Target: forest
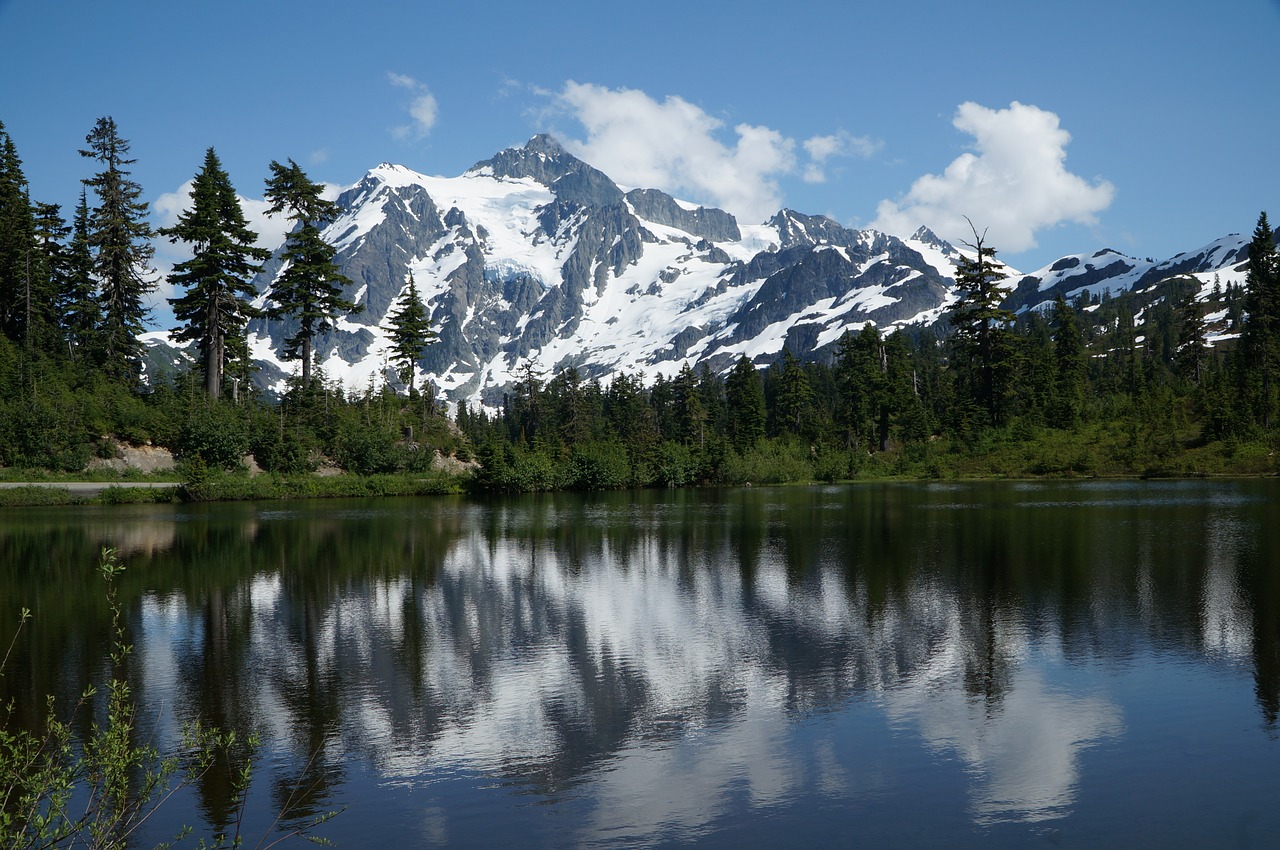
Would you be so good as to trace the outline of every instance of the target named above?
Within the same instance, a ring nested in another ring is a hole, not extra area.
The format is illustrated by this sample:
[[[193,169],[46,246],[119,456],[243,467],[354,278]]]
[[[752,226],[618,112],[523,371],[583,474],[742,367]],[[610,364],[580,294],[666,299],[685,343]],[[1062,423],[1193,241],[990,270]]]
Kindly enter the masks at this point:
[[[265,260],[213,147],[195,173],[191,203],[174,226],[153,232],[142,188],[130,176],[129,143],[106,116],[86,135],[81,199],[72,212],[32,199],[15,145],[0,123],[0,462],[5,479],[81,474],[95,457],[111,458],[125,445],[165,446],[176,455],[182,480],[232,482],[204,492],[235,493],[250,464],[267,477],[309,476],[322,466],[360,476],[427,476],[437,456],[456,457],[475,471],[455,484],[489,492],[976,476],[1146,476],[1275,474],[1280,443],[1280,259],[1265,211],[1255,221],[1243,285],[1175,276],[1139,291],[1056,301],[1050,310],[1013,313],[1001,307],[1008,289],[1001,262],[976,226],[956,276],[957,302],[938,324],[884,334],[871,324],[802,359],[788,350],[763,370],[744,357],[723,373],[687,365],[671,376],[586,379],[571,367],[548,375],[529,362],[498,406],[442,405],[416,364],[435,336],[413,281],[387,320],[398,383],[346,388],[313,366],[313,347],[337,318],[358,308],[341,296],[346,280],[321,232],[337,211],[296,162],[270,162],[264,188],[271,213],[294,224],[284,247],[285,268],[257,308],[251,282]],[[159,276],[150,266],[157,237],[188,246],[191,256],[170,272],[175,340],[191,343],[192,365],[176,372],[152,360],[140,339]],[[275,398],[256,388],[246,337],[248,323],[260,315],[291,320],[285,355],[300,365],[286,392]]]

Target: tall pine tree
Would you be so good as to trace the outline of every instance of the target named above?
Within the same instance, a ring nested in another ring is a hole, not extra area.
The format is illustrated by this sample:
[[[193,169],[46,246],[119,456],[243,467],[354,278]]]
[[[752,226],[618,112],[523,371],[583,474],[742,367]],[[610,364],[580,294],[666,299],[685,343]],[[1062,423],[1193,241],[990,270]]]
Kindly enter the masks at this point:
[[[244,349],[237,342],[243,335],[248,319],[259,314],[249,301],[253,291],[251,280],[271,253],[254,245],[258,235],[250,230],[232,185],[212,146],[206,153],[203,167],[192,182],[191,207],[179,215],[176,225],[159,231],[173,242],[186,242],[191,248],[192,258],[176,264],[169,278],[170,284],[187,289],[184,295],[170,299],[176,319],[183,323],[175,333],[176,340],[196,342],[200,353],[206,391],[211,400],[221,397],[224,370],[231,354]]]
[[[1004,277],[1003,266],[995,260],[996,251],[985,244],[985,232],[980,236],[970,221],[975,241],[962,243],[974,251],[974,256],[962,256],[957,265],[955,281],[960,296],[950,315],[950,322],[955,329],[954,345],[959,355],[954,361],[970,400],[985,411],[990,422],[997,425],[1003,422],[1016,351],[1011,326],[1015,315],[1000,307],[1007,293],[1000,284]]]
[[[30,292],[35,256],[35,225],[22,164],[13,141],[0,122],[0,332],[19,344],[30,342],[26,330],[26,318],[31,301]]]
[[[270,164],[272,176],[266,180],[266,198],[270,203],[268,215],[284,215],[295,224],[286,241],[282,258],[286,264],[271,286],[268,296],[272,304],[267,314],[273,317],[288,317],[297,322],[297,329],[286,341],[285,358],[300,360],[302,365],[301,383],[304,390],[310,389],[313,341],[316,336],[331,329],[333,322],[340,314],[358,312],[360,307],[342,296],[342,288],[352,281],[341,274],[334,260],[336,248],[324,240],[320,230],[337,216],[338,206],[322,197],[323,186],[312,181],[291,158],[287,166],[273,160]]]
[[[1180,376],[1198,386],[1202,380],[1205,367],[1209,357],[1209,348],[1206,339],[1206,327],[1197,298],[1196,288],[1191,287],[1178,307],[1180,324],[1177,353],[1177,371]]]
[[[391,361],[397,366],[397,375],[406,386],[411,399],[416,395],[415,382],[417,362],[428,344],[435,339],[436,334],[431,328],[429,318],[416,286],[415,278],[410,273],[408,284],[395,311],[388,316],[391,351]]]
[[[86,352],[91,353],[96,340],[96,331],[101,321],[101,312],[93,274],[94,264],[90,241],[89,223],[91,214],[88,204],[86,191],[83,189],[73,218],[70,243],[67,249],[65,275],[55,296],[59,321],[65,343],[72,361],[82,361]]]
[[[1248,248],[1249,264],[1246,279],[1245,309],[1248,315],[1242,336],[1243,370],[1256,373],[1256,380],[1242,382],[1252,386],[1253,408],[1257,421],[1265,428],[1270,428],[1277,420],[1277,380],[1280,376],[1280,269],[1280,256],[1277,252],[1273,233],[1264,210],[1260,215]]]
[[[760,375],[753,362],[743,354],[738,360],[725,380],[725,390],[727,413],[727,430],[730,443],[740,452],[744,452],[754,447],[764,438],[767,415],[763,385]]]
[[[72,231],[62,217],[60,205],[55,204],[35,203],[33,207],[35,229],[34,234],[38,257],[38,273],[33,276],[30,286],[31,297],[28,304],[27,321],[30,327],[29,335],[37,348],[45,352],[65,356],[66,352],[60,338],[62,318],[59,308],[59,295],[63,290],[71,273],[71,258],[66,243]]]
[[[801,362],[784,346],[775,407],[775,427],[780,434],[789,433],[800,435],[811,413],[811,405],[813,401],[813,391]]]
[[[83,182],[95,191],[99,202],[89,218],[89,244],[94,253],[94,273],[98,285],[102,316],[99,337],[101,365],[105,373],[114,378],[136,381],[141,371],[143,346],[139,338],[149,311],[143,299],[157,287],[150,264],[155,251],[150,240],[155,235],[148,221],[148,205],[141,199],[142,187],[130,178],[126,167],[136,161],[127,157],[131,144],[120,136],[114,120],[108,116],[99,119],[94,128],[86,137],[87,148],[80,151],[81,155],[101,163],[104,170]]]
[[[1055,378],[1053,400],[1050,409],[1050,424],[1063,429],[1071,428],[1079,423],[1084,407],[1086,383],[1086,358],[1083,338],[1075,311],[1060,294],[1055,301],[1054,312],[1056,328],[1053,335],[1055,367]]]

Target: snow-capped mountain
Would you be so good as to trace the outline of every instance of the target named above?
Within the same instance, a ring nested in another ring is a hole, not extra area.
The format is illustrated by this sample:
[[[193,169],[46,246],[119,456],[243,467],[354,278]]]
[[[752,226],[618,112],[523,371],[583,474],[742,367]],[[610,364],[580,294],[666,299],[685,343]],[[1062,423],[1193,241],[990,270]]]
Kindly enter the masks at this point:
[[[924,228],[907,241],[876,231],[847,229],[829,218],[782,210],[764,224],[744,225],[727,212],[688,204],[655,189],[622,189],[603,173],[566,152],[550,137],[539,135],[522,147],[504,150],[454,178],[428,177],[397,165],[381,164],[338,198],[341,216],[324,231],[352,285],[345,295],[365,308],[316,341],[317,358],[328,377],[355,388],[396,379],[388,365],[387,317],[413,276],[439,335],[420,362],[424,377],[433,380],[447,398],[495,400],[527,362],[547,376],[573,365],[588,379],[623,372],[672,376],[687,362],[725,370],[742,354],[763,365],[779,357],[784,345],[800,357],[832,344],[846,331],[872,323],[882,330],[936,322],[954,301],[953,277],[959,251]],[[1010,308],[1033,309],[1059,294],[1127,290],[1157,276],[1222,269],[1242,260],[1243,237],[1227,237],[1200,252],[1160,263],[1134,260],[1111,251],[1067,257],[1030,276],[1010,271]],[[279,358],[290,329],[287,321],[259,321],[250,327],[250,343],[264,384],[277,391],[298,365]],[[260,301],[282,266],[277,254],[256,280]]]

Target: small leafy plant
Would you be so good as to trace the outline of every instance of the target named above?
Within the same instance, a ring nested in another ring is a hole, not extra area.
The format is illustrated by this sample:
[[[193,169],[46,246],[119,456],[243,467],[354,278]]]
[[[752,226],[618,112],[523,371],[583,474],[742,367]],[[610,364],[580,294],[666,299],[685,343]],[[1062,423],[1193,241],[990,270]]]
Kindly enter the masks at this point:
[[[241,828],[253,774],[251,760],[260,743],[255,736],[240,740],[235,733],[195,724],[186,727],[177,753],[163,754],[150,743],[135,743],[136,719],[130,686],[121,673],[115,672],[101,695],[91,684],[83,690],[74,709],[100,705],[103,722],[95,723],[85,739],[78,739],[69,723],[59,719],[53,696],[47,697],[44,727],[35,732],[15,726],[12,702],[0,709],[0,847],[19,849],[82,847],[98,850],[121,850],[132,843],[157,810],[180,791],[221,766],[229,771],[236,813],[233,830],[198,840],[200,850],[243,847]],[[113,549],[103,548],[97,570],[104,580],[112,621],[111,663],[118,672],[133,649],[126,639],[116,580],[124,570]],[[278,834],[279,818],[256,847],[268,847],[297,836],[325,845],[329,842],[310,833],[337,813],[331,811]],[[17,629],[0,663],[0,677],[31,612],[23,608]],[[191,837],[193,830],[187,827],[171,841],[157,846],[167,847]]]

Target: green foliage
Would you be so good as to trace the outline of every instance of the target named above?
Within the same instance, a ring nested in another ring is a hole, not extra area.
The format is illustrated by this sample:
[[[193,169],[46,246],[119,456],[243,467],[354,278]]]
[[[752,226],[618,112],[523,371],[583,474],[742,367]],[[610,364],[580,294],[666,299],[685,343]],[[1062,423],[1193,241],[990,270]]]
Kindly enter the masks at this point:
[[[135,162],[127,157],[131,144],[120,136],[114,120],[110,116],[101,118],[86,138],[87,149],[81,150],[81,155],[98,161],[105,169],[84,182],[95,191],[100,204],[91,212],[88,223],[88,245],[93,255],[93,273],[97,283],[102,320],[94,335],[94,345],[100,366],[111,377],[136,382],[141,370],[142,344],[139,339],[149,312],[144,300],[155,288],[154,270],[149,266],[155,250],[150,240],[155,235],[148,221],[148,205],[142,199],[142,187],[130,178],[125,167]]]
[[[211,468],[229,469],[238,465],[248,450],[249,442],[248,428],[243,410],[229,404],[213,402],[195,408],[181,429],[176,446],[176,455],[183,460],[197,462]]]
[[[617,442],[596,442],[592,441],[573,445],[566,463],[563,478],[566,489],[587,490],[609,490],[626,488],[632,481],[631,467],[625,447]]]
[[[388,430],[368,427],[357,421],[347,421],[340,428],[335,448],[334,458],[342,467],[358,474],[367,475],[394,472],[404,466],[403,450],[398,444],[396,436]]]
[[[274,422],[269,421],[258,425],[250,441],[250,450],[259,466],[266,471],[287,474],[297,474],[314,471],[316,464],[313,459],[312,448],[297,430],[276,427]]]
[[[75,471],[84,468],[91,455],[91,445],[70,393],[56,386],[48,392],[0,404],[0,461],[5,465],[65,471]]]
[[[410,273],[408,284],[402,296],[398,309],[388,316],[391,343],[392,361],[397,367],[397,375],[407,388],[410,396],[415,394],[416,365],[425,348],[436,336],[430,325],[430,319],[417,289],[414,277]]]
[[[751,449],[764,437],[767,414],[762,380],[754,364],[746,356],[741,356],[730,372],[725,384],[727,415],[727,435],[734,448],[740,452]]]
[[[334,260],[337,249],[323,239],[320,229],[337,215],[337,206],[322,197],[323,187],[312,181],[291,158],[286,166],[274,161],[269,164],[273,175],[266,182],[266,199],[270,204],[268,215],[284,215],[296,225],[287,237],[281,259],[287,264],[274,282],[268,295],[272,305],[267,313],[275,318],[287,317],[296,324],[296,329],[286,341],[284,357],[302,361],[302,386],[311,387],[312,343],[315,336],[330,329],[338,314],[359,312],[360,307],[342,296],[342,288],[350,284],[350,279],[341,274]]]
[[[151,743],[138,743],[138,724],[131,686],[118,672],[100,690],[86,686],[72,712],[89,707],[99,719],[83,737],[70,722],[61,719],[53,697],[46,697],[42,724],[35,730],[19,727],[14,721],[14,704],[5,707],[5,721],[0,730],[0,845],[9,848],[83,847],[122,850],[134,841],[139,830],[178,788],[194,784],[220,765],[228,766],[231,795],[240,810],[246,805],[252,777],[252,757],[259,744],[254,737],[242,742],[235,733],[193,724],[185,730],[179,751],[164,755]],[[124,570],[113,550],[103,549],[98,566],[111,616],[111,663],[114,670],[122,670],[131,651],[115,584]],[[200,840],[203,848],[227,848],[241,846],[237,817],[235,831]],[[334,814],[329,812],[282,833],[277,839],[306,835]],[[16,632],[0,665],[2,675],[18,637]],[[19,632],[32,615],[25,607],[20,614]]]
[[[796,482],[809,482],[816,479],[812,462],[813,458],[809,447],[793,439],[773,439],[764,441],[741,455],[731,454],[726,463],[724,476],[727,484],[774,484]]]
[[[255,293],[250,280],[262,267],[253,261],[267,260],[271,253],[254,245],[258,235],[249,229],[238,198],[213,148],[208,148],[203,167],[193,181],[191,208],[181,213],[175,226],[158,231],[172,241],[190,244],[193,258],[176,264],[169,278],[170,284],[187,289],[182,296],[170,299],[176,319],[182,323],[173,336],[180,341],[195,341],[200,353],[207,394],[216,400],[221,394],[224,369],[231,354],[247,352],[240,341],[248,319],[259,313],[249,302]]]
[[[211,472],[198,482],[186,482],[178,488],[177,497],[185,502],[364,497],[441,495],[459,493],[462,489],[459,480],[444,473],[377,475],[366,476],[348,475],[323,476],[312,474],[290,475],[267,474],[252,476],[242,473],[225,473]]]
[[[698,482],[698,466],[694,454],[687,445],[667,440],[660,446],[655,460],[654,481],[658,486],[677,487],[690,485]]]
[[[955,331],[952,342],[956,355],[953,360],[965,392],[977,407],[985,410],[991,424],[1001,424],[1007,414],[1016,354],[1011,329],[1015,315],[1000,306],[1005,298],[1003,266],[995,261],[996,251],[984,243],[985,232],[980,236],[974,227],[974,242],[964,244],[974,252],[974,257],[963,256],[958,263],[955,280],[959,298],[948,318]]]

